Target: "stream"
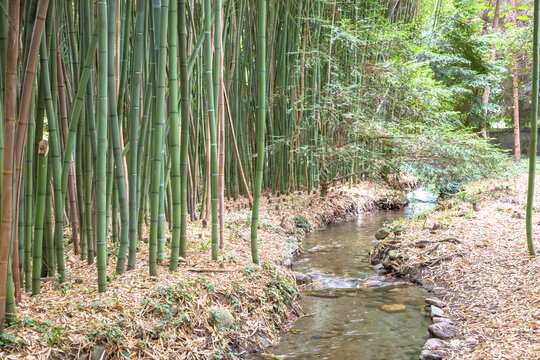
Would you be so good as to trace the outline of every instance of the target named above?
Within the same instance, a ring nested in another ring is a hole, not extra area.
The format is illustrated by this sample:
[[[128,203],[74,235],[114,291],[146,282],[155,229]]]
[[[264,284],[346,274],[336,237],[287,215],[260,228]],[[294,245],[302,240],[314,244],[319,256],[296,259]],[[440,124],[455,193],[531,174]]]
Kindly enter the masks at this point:
[[[404,210],[361,215],[356,220],[330,226],[324,230],[313,233],[303,241],[305,252],[293,263],[293,270],[307,274],[322,285],[322,289],[306,293],[301,301],[301,305],[306,315],[295,322],[293,328],[282,337],[280,343],[266,351],[280,359],[401,360],[418,359],[423,345],[429,336],[427,331],[430,321],[422,313],[428,293],[418,286],[393,278],[379,275],[377,270],[369,262],[368,253],[373,244],[375,232],[386,222],[428,211],[435,206],[429,192],[421,192],[409,196],[410,205]]]

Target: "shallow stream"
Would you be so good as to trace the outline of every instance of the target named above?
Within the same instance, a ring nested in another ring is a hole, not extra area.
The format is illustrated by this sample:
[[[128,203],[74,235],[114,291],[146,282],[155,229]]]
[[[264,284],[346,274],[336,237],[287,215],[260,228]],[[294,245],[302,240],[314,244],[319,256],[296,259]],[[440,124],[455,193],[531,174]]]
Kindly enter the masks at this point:
[[[293,265],[293,270],[310,275],[314,281],[322,283],[322,289],[307,293],[300,303],[306,315],[298,320],[277,346],[266,351],[281,359],[400,360],[417,359],[428,336],[429,319],[422,314],[425,298],[429,296],[422,288],[399,280],[379,275],[377,270],[369,262],[368,253],[373,244],[374,235],[384,222],[390,222],[396,219],[423,211],[417,208],[413,200],[406,211],[381,212],[364,215],[353,221],[330,226],[325,230],[313,233],[303,243],[305,252]],[[425,206],[425,202],[420,201],[418,205]]]

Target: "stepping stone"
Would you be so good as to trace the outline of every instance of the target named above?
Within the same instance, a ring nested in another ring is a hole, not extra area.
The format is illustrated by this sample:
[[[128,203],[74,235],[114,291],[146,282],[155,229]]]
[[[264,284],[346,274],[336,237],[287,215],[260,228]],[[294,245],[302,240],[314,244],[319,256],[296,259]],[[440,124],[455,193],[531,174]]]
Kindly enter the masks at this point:
[[[425,303],[429,305],[432,305],[440,308],[444,308],[448,305],[446,303],[438,299],[434,298],[427,298],[426,300],[425,298]]]
[[[439,317],[443,317],[444,315],[444,311],[440,308],[436,306],[431,305],[430,310],[431,316],[434,318]]]
[[[445,322],[440,322],[442,323],[438,323],[430,325],[428,329],[429,332],[432,337],[447,340],[451,339],[455,337],[460,334],[461,330],[457,327],[449,323]]]

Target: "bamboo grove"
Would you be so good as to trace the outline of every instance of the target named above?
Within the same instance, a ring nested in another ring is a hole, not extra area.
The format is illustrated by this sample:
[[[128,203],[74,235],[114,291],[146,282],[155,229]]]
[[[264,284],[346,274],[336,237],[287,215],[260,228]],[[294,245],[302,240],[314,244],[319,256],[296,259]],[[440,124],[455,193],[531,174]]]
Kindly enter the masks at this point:
[[[317,106],[332,83],[338,57],[341,66],[359,68],[358,64],[373,64],[384,58],[384,53],[373,53],[369,47],[347,47],[346,41],[330,40],[343,14],[370,27],[369,21],[409,22],[417,16],[419,1],[372,0],[359,2],[294,0],[90,0],[2,0],[0,12],[1,118],[0,157],[3,169],[2,184],[0,254],[0,318],[13,318],[15,303],[24,291],[39,295],[41,278],[54,278],[63,283],[67,277],[66,258],[76,256],[97,267],[99,291],[107,291],[107,264],[115,261],[117,275],[136,268],[137,248],[148,228],[148,275],[157,276],[157,264],[168,262],[170,271],[177,269],[179,257],[187,257],[187,221],[201,220],[212,227],[211,258],[217,261],[223,242],[224,198],[247,197],[252,205],[252,260],[258,263],[257,238],[259,200],[263,190],[284,193],[297,190],[311,190],[340,174],[371,172],[365,164],[355,163],[329,169],[330,159],[301,151],[306,146],[319,147],[318,139],[334,137],[326,124],[324,109]],[[347,75],[360,82],[365,74],[356,72]],[[385,147],[383,139],[365,146]]]

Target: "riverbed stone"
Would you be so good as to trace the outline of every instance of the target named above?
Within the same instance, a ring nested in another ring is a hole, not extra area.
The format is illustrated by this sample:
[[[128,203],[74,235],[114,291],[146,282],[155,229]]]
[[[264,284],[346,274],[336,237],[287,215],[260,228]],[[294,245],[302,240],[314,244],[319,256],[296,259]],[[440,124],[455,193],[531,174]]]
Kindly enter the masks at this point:
[[[448,340],[453,338],[460,334],[461,330],[457,327],[449,323],[444,322],[440,323],[433,324],[429,326],[428,330],[431,336],[439,339]]]
[[[430,308],[431,317],[435,318],[439,317],[443,317],[444,315],[444,311],[440,308],[436,306],[431,305]]]
[[[308,275],[303,273],[297,272],[293,272],[294,277],[297,284],[301,285],[302,284],[306,284],[311,282],[312,280],[312,278]]]
[[[385,257],[381,263],[382,264],[384,268],[390,268],[391,262],[390,258],[389,257]]]
[[[444,308],[448,305],[446,303],[438,299],[434,298],[427,298],[426,300],[425,298],[425,303],[429,305],[432,305],[440,308]]]
[[[211,324],[215,325],[218,329],[227,329],[233,326],[235,322],[235,320],[232,314],[226,309],[216,309],[211,311],[210,317],[209,319]]]
[[[400,311],[406,309],[406,305],[405,304],[397,303],[388,303],[381,306],[381,309],[387,312],[395,312]]]
[[[389,233],[389,230],[385,228],[382,228],[378,230],[377,231],[375,234],[375,238],[378,240],[383,240],[388,237]]]
[[[453,324],[453,321],[450,319],[443,317],[435,317],[432,319],[433,323],[441,323],[445,322],[448,323]]]
[[[433,352],[424,350],[419,357],[419,360],[442,360],[443,358],[444,357],[440,354]]]
[[[433,350],[437,350],[444,349],[446,346],[442,339],[434,338],[429,338],[424,345],[423,350],[428,350],[426,351]]]
[[[393,249],[395,250],[390,250],[388,253],[388,255],[391,261],[392,260],[393,260],[397,259],[398,255],[398,250]]]

